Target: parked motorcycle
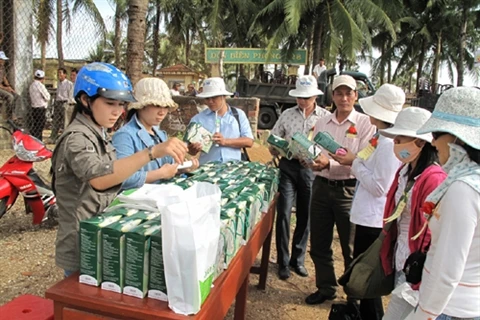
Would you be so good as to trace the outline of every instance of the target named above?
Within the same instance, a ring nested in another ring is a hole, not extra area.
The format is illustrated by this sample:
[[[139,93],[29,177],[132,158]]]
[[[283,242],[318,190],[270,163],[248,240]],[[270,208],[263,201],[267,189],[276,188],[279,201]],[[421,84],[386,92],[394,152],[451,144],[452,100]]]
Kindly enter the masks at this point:
[[[44,161],[52,157],[52,151],[47,148],[45,144],[36,138],[26,133],[12,121],[8,120],[8,124],[12,127],[13,132],[8,128],[0,125],[0,129],[8,131],[12,137],[13,148],[15,153],[0,169],[0,218],[12,207],[20,193],[24,197],[26,213],[32,213],[33,217],[33,224],[39,224],[44,222],[50,225],[56,224],[57,212],[56,198],[50,186],[44,182],[33,167],[33,163]]]

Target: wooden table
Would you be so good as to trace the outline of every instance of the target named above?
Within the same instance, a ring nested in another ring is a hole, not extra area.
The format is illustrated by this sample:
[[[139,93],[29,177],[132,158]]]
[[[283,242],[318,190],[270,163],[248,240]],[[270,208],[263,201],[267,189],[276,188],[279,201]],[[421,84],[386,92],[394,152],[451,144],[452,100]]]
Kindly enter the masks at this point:
[[[151,319],[202,319],[207,320],[224,319],[235,298],[235,319],[245,319],[249,273],[260,274],[258,288],[265,291],[269,259],[273,224],[275,213],[275,200],[270,205],[268,212],[264,213],[259,223],[255,226],[250,239],[238,252],[227,269],[217,278],[209,295],[198,314],[191,316],[185,316],[177,314],[170,310],[166,302],[148,298],[140,299],[104,290],[78,282],[78,272],[59,282],[46,291],[46,297],[54,301],[54,310],[55,320],[76,320]],[[263,248],[260,267],[252,267],[252,266],[261,248]]]

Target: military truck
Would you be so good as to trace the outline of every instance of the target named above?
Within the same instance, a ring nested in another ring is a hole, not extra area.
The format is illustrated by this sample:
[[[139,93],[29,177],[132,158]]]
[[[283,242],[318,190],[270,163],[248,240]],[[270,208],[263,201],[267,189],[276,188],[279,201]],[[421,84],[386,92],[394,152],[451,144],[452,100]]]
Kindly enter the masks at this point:
[[[296,98],[288,96],[289,91],[295,88],[295,84],[264,83],[259,81],[249,80],[245,76],[240,76],[237,81],[237,91],[240,97],[255,97],[260,99],[260,106],[258,124],[258,129],[271,129],[274,125],[281,113],[285,110],[296,105]],[[334,108],[332,101],[332,93],[331,86],[337,70],[333,68],[328,70],[323,71],[318,78],[318,87],[324,94],[317,97],[317,104],[325,108]],[[357,82],[357,89],[359,93],[359,98],[371,95],[375,92],[375,88],[369,79],[365,74],[358,72],[344,71],[339,74],[352,76]]]

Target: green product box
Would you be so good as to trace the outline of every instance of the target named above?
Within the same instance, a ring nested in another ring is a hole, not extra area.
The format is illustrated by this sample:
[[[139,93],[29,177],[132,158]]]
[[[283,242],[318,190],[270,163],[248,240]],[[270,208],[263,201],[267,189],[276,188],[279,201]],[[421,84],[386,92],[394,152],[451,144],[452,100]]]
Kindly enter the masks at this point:
[[[99,286],[102,281],[102,261],[101,238],[101,230],[107,226],[118,221],[124,217],[120,214],[102,214],[87,220],[80,221],[79,243],[80,249],[80,271],[79,282],[82,283],[94,286]]]
[[[222,265],[224,269],[228,268],[231,261],[234,257],[236,253],[236,247],[235,240],[236,242],[235,227],[235,220],[228,218],[221,220],[221,238],[224,242],[224,262]]]
[[[154,231],[150,236],[150,259],[149,270],[148,293],[148,297],[151,298],[164,301],[167,301],[167,291],[165,275],[163,259],[162,234],[160,227],[159,229]]]
[[[159,220],[154,219],[143,223],[131,230],[125,234],[125,279],[123,291],[124,294],[140,298],[144,298],[148,291],[150,244],[150,235],[159,230],[161,227]]]
[[[102,229],[102,264],[103,280],[101,286],[102,289],[121,293],[124,286],[125,256],[125,233],[128,232],[143,222],[143,219],[136,219],[132,217],[124,217],[124,218]]]

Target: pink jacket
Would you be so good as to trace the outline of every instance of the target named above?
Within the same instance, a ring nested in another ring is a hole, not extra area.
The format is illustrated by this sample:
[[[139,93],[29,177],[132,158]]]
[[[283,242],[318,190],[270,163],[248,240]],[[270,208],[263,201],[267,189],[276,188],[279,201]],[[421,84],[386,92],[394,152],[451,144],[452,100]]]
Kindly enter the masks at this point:
[[[426,220],[421,210],[421,208],[427,196],[443,182],[447,175],[439,165],[432,165],[425,169],[423,173],[418,176],[414,184],[412,192],[411,201],[412,218],[410,223],[409,232],[409,238],[415,236],[422,228]],[[380,257],[385,274],[388,275],[394,272],[394,260],[395,250],[394,250],[398,235],[396,221],[394,221],[390,229],[383,242],[380,252]],[[401,167],[396,174],[393,182],[388,193],[384,213],[384,218],[388,218],[393,212],[395,208],[395,194],[398,188],[399,172],[404,167]],[[431,236],[430,231],[428,228],[425,237],[421,236],[418,239],[409,241],[410,252],[414,252],[420,249],[424,250],[429,243]],[[418,291],[418,285],[413,287]],[[424,239],[422,244],[422,239]]]

